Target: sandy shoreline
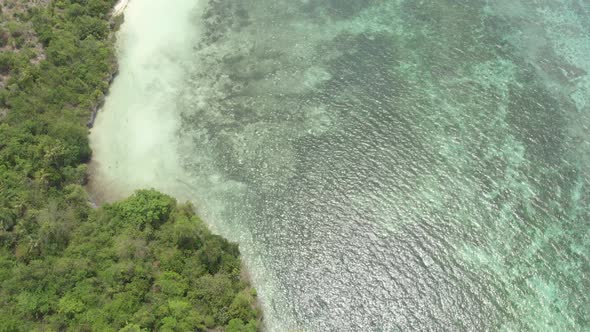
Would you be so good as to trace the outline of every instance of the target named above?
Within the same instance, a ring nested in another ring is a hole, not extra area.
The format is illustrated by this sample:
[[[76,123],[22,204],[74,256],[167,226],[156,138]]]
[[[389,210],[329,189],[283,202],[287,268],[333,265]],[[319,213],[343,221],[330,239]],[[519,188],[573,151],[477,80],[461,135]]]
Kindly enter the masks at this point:
[[[97,161],[93,158],[87,163],[88,169],[88,181],[85,186],[86,190],[88,193],[93,206],[97,207],[106,202],[112,202],[118,199],[122,199],[126,196],[122,193],[115,193],[113,189],[108,189],[114,184],[105,185],[95,180],[97,178],[99,169]],[[119,0],[112,9],[111,19],[122,15],[127,7],[130,0]],[[89,127],[92,129],[97,116],[104,106],[104,100],[99,109],[94,110],[94,112],[89,123]],[[109,92],[113,82],[115,73],[114,73],[109,82]]]
[[[123,14],[124,11],[129,3],[129,0],[119,0],[115,6],[114,7],[112,16],[118,16],[122,14]]]

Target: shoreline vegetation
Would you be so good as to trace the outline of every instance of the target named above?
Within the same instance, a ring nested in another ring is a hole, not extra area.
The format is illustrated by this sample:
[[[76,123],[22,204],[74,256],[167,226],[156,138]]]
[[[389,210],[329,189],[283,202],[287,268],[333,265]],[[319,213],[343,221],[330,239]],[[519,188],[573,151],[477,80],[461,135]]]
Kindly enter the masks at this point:
[[[110,25],[111,29],[110,31],[109,38],[114,46],[115,45],[116,33],[120,27],[124,20],[124,12],[130,0],[118,0],[111,12],[110,17]],[[98,114],[104,105],[106,98],[108,94],[108,87],[107,90],[92,107],[90,117],[87,123],[87,128],[92,128]],[[114,67],[111,71],[110,75],[108,79],[109,88],[118,74],[118,64],[115,60]]]
[[[113,33],[121,22],[127,1],[99,0],[77,1],[73,0],[41,1],[5,0],[0,6],[0,145],[0,331],[185,331],[194,330],[257,331],[261,324],[261,314],[256,305],[256,293],[245,280],[237,246],[210,232],[207,227],[194,213],[190,204],[179,204],[171,197],[153,190],[141,190],[124,200],[93,209],[84,186],[88,180],[87,164],[92,154],[88,142],[88,131],[117,71]]]

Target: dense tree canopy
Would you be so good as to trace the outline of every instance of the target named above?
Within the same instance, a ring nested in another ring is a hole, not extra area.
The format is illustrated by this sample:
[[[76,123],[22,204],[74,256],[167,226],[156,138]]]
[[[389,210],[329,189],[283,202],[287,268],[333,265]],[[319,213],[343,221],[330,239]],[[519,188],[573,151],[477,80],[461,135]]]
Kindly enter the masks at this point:
[[[105,206],[98,210],[76,211],[90,216],[81,222],[75,211],[64,215],[57,202],[51,203],[37,218],[39,235],[35,242],[18,241],[14,252],[5,246],[0,253],[0,296],[3,300],[0,310],[0,331],[29,331],[38,329],[82,331],[154,330],[167,331],[193,331],[227,325],[227,331],[256,331],[258,313],[255,307],[255,294],[242,279],[238,247],[211,233],[195,215],[189,205],[178,206],[172,198],[152,190],[141,190],[126,200]],[[83,191],[67,195],[74,199],[80,199]]]
[[[56,0],[16,12],[14,6],[25,3],[10,0],[0,3],[2,19],[0,23],[0,210],[0,331],[151,331],[185,331],[223,328],[227,331],[256,331],[260,315],[255,306],[255,293],[242,278],[238,247],[211,233],[187,205],[177,205],[175,199],[152,190],[141,190],[126,200],[94,209],[83,186],[86,180],[86,163],[91,156],[87,135],[86,121],[107,92],[108,82],[116,69],[111,32],[115,24],[109,19],[114,0]]]

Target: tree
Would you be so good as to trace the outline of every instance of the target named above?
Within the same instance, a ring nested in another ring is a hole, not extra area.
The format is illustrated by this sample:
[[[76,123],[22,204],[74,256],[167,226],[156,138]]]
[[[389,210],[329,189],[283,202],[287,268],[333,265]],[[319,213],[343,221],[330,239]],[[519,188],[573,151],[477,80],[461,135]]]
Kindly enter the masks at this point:
[[[175,200],[168,196],[160,193],[152,189],[153,190],[140,190],[124,201],[113,204],[111,211],[115,217],[121,220],[132,224],[138,229],[143,230],[146,226],[150,226],[155,229],[167,221],[173,208],[176,204]]]

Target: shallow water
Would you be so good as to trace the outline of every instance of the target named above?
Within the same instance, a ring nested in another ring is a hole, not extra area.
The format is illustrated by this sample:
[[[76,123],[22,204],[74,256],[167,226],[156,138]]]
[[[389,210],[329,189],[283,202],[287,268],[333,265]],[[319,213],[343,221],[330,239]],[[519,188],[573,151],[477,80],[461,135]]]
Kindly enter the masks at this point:
[[[239,243],[261,299],[268,331],[538,330],[590,330],[590,175],[588,167],[590,159],[590,2],[573,0],[501,1],[451,0],[413,1],[281,0],[199,1],[132,0],[120,36],[120,72],[92,133],[94,185],[96,196],[116,198],[136,188],[152,186],[191,201],[214,230]]]

